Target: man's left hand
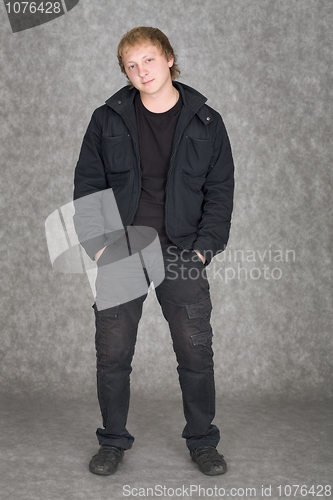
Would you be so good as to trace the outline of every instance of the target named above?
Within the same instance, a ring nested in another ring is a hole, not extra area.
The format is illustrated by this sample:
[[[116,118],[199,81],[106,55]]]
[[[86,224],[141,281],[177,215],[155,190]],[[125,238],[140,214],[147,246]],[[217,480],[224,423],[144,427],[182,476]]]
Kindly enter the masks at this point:
[[[204,256],[201,255],[198,251],[194,250],[197,255],[198,255],[201,260],[204,265],[206,261],[206,260]]]

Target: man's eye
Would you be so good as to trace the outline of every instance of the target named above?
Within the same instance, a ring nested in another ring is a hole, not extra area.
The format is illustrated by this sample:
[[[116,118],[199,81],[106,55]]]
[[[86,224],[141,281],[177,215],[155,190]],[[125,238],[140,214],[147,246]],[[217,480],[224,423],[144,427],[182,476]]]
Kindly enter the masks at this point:
[[[148,62],[152,61],[152,59],[147,59],[147,63]]]

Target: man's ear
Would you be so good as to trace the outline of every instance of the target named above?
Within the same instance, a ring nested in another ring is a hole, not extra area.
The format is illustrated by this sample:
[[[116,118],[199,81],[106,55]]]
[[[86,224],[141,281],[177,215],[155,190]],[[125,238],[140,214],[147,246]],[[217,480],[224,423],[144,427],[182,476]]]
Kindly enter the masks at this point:
[[[174,63],[174,57],[171,55],[168,61],[168,65],[170,69],[173,65]]]

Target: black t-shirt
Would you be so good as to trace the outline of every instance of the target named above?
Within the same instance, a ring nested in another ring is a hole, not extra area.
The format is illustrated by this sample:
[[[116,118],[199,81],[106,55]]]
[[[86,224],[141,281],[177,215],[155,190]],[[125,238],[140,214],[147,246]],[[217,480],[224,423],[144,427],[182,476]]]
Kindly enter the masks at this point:
[[[139,138],[142,179],[141,192],[138,208],[133,221],[132,225],[148,226],[156,229],[159,235],[162,248],[172,244],[167,235],[165,229],[165,189],[170,162],[174,135],[176,126],[182,105],[181,96],[178,101],[170,110],[163,113],[154,113],[145,108],[138,92],[135,98],[135,107]]]

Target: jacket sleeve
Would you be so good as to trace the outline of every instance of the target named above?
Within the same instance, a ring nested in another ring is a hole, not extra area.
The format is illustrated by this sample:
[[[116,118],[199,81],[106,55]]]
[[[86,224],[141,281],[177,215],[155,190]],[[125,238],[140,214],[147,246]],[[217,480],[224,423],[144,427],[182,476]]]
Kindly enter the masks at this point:
[[[75,169],[74,182],[74,205],[75,209],[74,222],[75,229],[79,240],[88,255],[93,259],[95,254],[104,247],[107,238],[105,234],[105,226],[102,208],[102,191],[108,188],[104,166],[102,148],[102,128],[98,120],[98,109],[93,114],[84,137],[78,161]]]
[[[210,262],[214,255],[224,250],[227,244],[229,236],[233,206],[234,182],[234,166],[230,142],[223,122],[221,116],[217,113],[218,119],[214,141],[214,150],[209,171],[202,189],[204,194],[203,208],[202,217],[199,224],[197,240],[193,243],[193,248],[201,253],[206,259],[206,266]]]

